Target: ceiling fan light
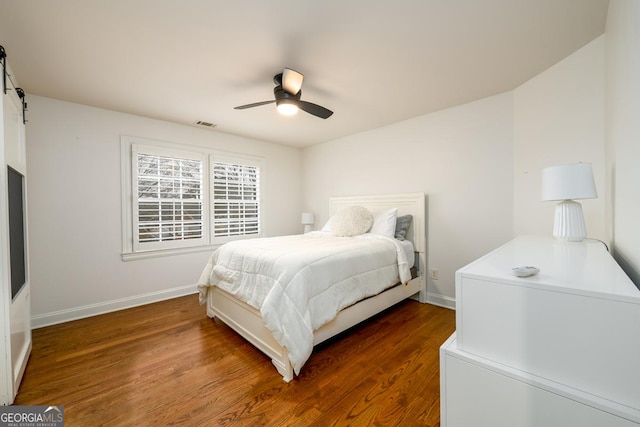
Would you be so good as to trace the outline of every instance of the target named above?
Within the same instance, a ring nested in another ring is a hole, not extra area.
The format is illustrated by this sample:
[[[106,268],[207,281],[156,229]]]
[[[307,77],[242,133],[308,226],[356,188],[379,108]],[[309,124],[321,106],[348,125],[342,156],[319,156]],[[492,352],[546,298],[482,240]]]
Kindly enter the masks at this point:
[[[286,102],[279,102],[277,106],[277,110],[280,114],[285,115],[293,115],[297,114],[298,110],[298,106],[294,103]]]

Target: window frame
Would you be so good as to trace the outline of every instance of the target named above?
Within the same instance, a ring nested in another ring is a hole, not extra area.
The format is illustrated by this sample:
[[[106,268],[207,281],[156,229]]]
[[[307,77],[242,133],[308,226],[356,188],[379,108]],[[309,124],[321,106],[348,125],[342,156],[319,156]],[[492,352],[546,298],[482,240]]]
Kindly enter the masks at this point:
[[[265,223],[263,198],[265,182],[265,161],[261,157],[212,149],[208,148],[128,136],[121,136],[122,241],[122,260],[126,261],[213,250],[228,241],[261,237],[265,236]],[[162,242],[142,243],[138,242],[137,225],[138,220],[137,165],[137,153],[145,153],[173,157],[193,159],[202,159],[202,221],[203,237],[198,239],[176,240]],[[212,225],[213,221],[213,187],[212,164],[217,161],[258,167],[259,172],[258,195],[259,219],[259,233],[255,234],[224,237],[215,237]]]

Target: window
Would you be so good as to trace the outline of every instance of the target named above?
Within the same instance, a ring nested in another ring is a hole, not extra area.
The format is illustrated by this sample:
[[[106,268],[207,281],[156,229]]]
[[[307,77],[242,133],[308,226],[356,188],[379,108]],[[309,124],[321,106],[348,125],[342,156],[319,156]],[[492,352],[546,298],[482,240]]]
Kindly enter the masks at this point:
[[[179,152],[134,144],[132,152],[133,167],[135,171],[133,186],[135,202],[133,211],[134,237],[134,250],[155,249],[167,246],[164,242],[174,241],[173,247],[185,246],[204,243],[203,211],[203,156],[196,153]]]
[[[259,166],[250,162],[240,162],[236,159],[218,157],[212,159],[212,208],[213,216],[212,225],[213,235],[217,238],[222,238],[236,236],[260,235],[260,170]]]
[[[177,250],[204,248],[231,240],[260,236],[262,232],[261,200],[260,202],[262,161],[248,156],[223,154],[196,147],[187,147],[123,136],[122,145],[123,165],[129,164],[123,175],[123,259],[128,259],[131,254],[163,251],[172,253]]]

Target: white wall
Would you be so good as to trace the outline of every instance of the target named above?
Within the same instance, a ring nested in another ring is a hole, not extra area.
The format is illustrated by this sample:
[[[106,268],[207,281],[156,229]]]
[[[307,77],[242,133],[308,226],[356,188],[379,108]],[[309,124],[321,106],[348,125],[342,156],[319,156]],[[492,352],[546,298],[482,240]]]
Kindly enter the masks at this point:
[[[266,162],[265,227],[267,235],[279,235],[300,232],[300,150],[211,131],[28,95],[27,155],[29,174],[29,210],[32,298],[34,327],[196,291],[195,284],[210,253],[204,252],[125,262],[121,261],[121,197],[120,136],[127,135],[201,146],[264,157]]]
[[[589,236],[607,241],[605,216],[608,190],[605,184],[605,37],[601,36],[511,92],[305,149],[303,155],[304,208],[315,212],[318,219],[316,226],[320,228],[327,215],[326,199],[333,195],[388,193],[404,191],[421,191],[429,195],[429,268],[439,270],[439,280],[427,282],[429,294],[441,302],[454,298],[454,272],[458,268],[515,236],[525,234],[548,235],[552,233],[555,202],[541,202],[541,170],[546,166],[581,161],[592,162],[599,198],[582,201]]]
[[[604,69],[605,47],[604,36],[601,36],[579,50],[514,90],[514,234],[551,235],[553,230],[554,209],[557,202],[541,202],[541,172],[544,167],[561,164],[580,162],[591,162],[599,198],[580,201],[583,207],[588,236],[606,240],[605,223],[606,190],[605,183],[605,135],[604,102],[605,86]]]
[[[611,211],[609,217],[612,221],[611,230],[615,257],[635,283],[640,287],[640,168],[638,164],[640,160],[640,0],[610,0],[606,31],[606,42],[607,56],[606,60],[607,84],[606,92],[607,102],[606,118],[609,165],[611,196]]]
[[[31,265],[34,321],[37,325],[189,292],[209,254],[201,253],[127,262],[120,260],[120,135],[129,135],[264,156],[267,162],[266,218],[268,235],[299,233],[301,210],[315,212],[317,229],[328,217],[328,197],[335,195],[374,194],[401,192],[425,192],[429,198],[429,243],[428,268],[439,270],[439,280],[427,280],[431,301],[451,306],[454,296],[454,271],[518,234],[551,234],[554,202],[540,202],[540,172],[544,166],[577,161],[592,162],[600,198],[583,201],[589,236],[614,241],[617,257],[637,279],[640,268],[640,200],[638,196],[639,168],[633,167],[640,151],[639,134],[640,71],[639,56],[640,1],[611,0],[606,37],[600,37],[514,91],[300,150],[200,129],[31,96],[27,140],[29,182]],[[607,183],[605,148],[609,154],[613,178]]]
[[[316,230],[328,219],[328,201],[329,196],[365,194],[381,194],[403,192],[425,192],[428,196],[429,217],[428,232],[428,268],[439,270],[439,279],[427,281],[430,300],[450,305],[454,296],[454,274],[456,270],[479,256],[511,239],[512,235],[513,202],[512,93],[507,93],[307,148],[303,152],[303,208],[316,214]]]

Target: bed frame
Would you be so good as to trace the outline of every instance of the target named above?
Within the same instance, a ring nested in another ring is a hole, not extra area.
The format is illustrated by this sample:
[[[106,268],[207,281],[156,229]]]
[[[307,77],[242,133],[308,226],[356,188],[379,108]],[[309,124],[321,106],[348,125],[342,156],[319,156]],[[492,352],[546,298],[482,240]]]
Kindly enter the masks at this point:
[[[426,196],[420,193],[370,196],[334,197],[330,199],[330,216],[343,207],[354,205],[363,206],[373,212],[396,207],[398,211],[398,216],[409,214],[413,215],[413,220],[406,239],[412,241],[416,255],[417,276],[406,284],[393,287],[377,295],[361,301],[340,311],[337,317],[314,332],[314,346],[375,315],[405,299],[412,297],[426,303],[426,229],[427,223]],[[286,382],[292,381],[294,374],[288,356],[287,349],[277,342],[270,331],[264,324],[259,311],[217,287],[212,286],[207,293],[207,315],[212,318],[216,317],[229,326],[260,350],[272,359],[273,364]]]

